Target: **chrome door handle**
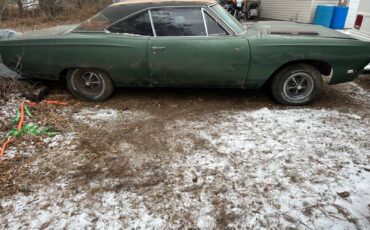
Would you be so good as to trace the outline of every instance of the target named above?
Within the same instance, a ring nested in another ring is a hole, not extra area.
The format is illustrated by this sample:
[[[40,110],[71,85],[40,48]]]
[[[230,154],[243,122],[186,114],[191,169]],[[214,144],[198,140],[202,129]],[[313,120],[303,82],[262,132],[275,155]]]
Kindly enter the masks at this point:
[[[157,51],[162,51],[166,49],[166,47],[152,47],[152,51],[156,52]]]

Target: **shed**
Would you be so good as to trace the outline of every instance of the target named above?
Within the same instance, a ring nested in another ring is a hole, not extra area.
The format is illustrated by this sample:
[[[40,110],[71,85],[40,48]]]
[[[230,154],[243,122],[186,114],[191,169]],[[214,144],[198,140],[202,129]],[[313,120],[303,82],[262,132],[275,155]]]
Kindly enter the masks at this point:
[[[261,0],[261,17],[266,18],[278,20],[291,21],[299,22],[304,23],[310,23],[313,21],[315,14],[317,5],[333,5],[337,6],[339,1],[337,0]]]

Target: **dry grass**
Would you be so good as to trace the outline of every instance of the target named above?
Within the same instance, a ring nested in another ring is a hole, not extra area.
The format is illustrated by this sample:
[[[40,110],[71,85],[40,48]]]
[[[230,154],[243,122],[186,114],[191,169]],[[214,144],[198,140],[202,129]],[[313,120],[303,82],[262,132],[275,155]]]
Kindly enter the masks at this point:
[[[71,24],[78,23],[85,20],[89,18],[107,6],[112,2],[108,0],[101,0],[99,3],[95,4],[90,3],[86,1],[82,3],[80,8],[70,5],[66,5],[64,9],[52,15],[38,9],[26,11],[21,15],[19,13],[16,9],[10,8],[4,16],[3,21],[0,21],[0,28],[7,28],[15,30],[21,32],[25,32],[42,29],[59,25],[64,24]]]
[[[34,88],[33,84],[30,83],[26,81],[22,81],[14,79],[7,79],[0,77],[0,99],[8,99],[8,97],[12,94],[24,94],[33,90]]]

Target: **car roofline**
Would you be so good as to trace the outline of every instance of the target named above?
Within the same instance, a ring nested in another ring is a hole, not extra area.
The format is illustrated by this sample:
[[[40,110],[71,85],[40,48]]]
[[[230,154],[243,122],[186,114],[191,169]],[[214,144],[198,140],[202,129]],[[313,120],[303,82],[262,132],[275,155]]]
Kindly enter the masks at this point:
[[[177,6],[158,6],[145,8],[125,17],[113,23],[105,28],[103,32],[108,33],[109,33],[108,28],[115,24],[116,24],[125,20],[131,17],[146,11],[150,12],[151,10],[167,8],[191,8],[200,7],[200,9],[208,9],[207,14],[208,14],[221,25],[222,28],[226,30],[229,36],[233,36],[238,35],[226,22],[219,17],[217,15],[217,19],[214,14],[218,15],[208,6],[212,6],[216,4],[218,4],[217,3],[206,6],[195,5]],[[139,36],[146,37],[150,37],[152,36],[148,36],[136,35]],[[153,37],[157,37],[154,33]]]
[[[154,4],[163,6],[167,4],[172,4],[177,3],[181,4],[186,3],[198,5],[209,5],[217,3],[215,0],[124,0],[124,1],[116,3],[113,4],[108,7],[110,7],[126,5],[146,4]]]

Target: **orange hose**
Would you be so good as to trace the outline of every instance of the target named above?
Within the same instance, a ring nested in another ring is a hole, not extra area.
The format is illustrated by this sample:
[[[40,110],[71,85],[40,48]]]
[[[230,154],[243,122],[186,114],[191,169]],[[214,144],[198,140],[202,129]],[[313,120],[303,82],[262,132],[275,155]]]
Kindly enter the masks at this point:
[[[23,125],[25,117],[25,111],[24,107],[25,101],[22,101],[20,105],[20,117],[17,128],[19,132],[22,130]],[[4,143],[3,144],[1,149],[0,150],[0,162],[7,147],[7,145],[14,141],[14,139],[13,137],[9,137],[7,141]],[[47,100],[46,102],[47,104],[62,105],[67,105],[67,103],[66,102],[56,101]],[[29,102],[27,103],[31,106],[37,106],[38,104],[33,102]]]
[[[27,103],[29,107],[35,107],[39,104],[34,102],[33,102],[29,102]]]
[[[66,102],[56,101],[50,100],[46,100],[47,105],[48,104],[61,105],[67,105],[67,103]]]
[[[54,100],[46,100],[40,103],[46,103],[48,105],[64,105],[64,106],[68,104],[69,103],[65,102]],[[37,106],[40,104],[33,102],[28,102],[28,104],[27,102],[28,106],[33,107]]]
[[[24,105],[25,101],[22,101],[21,105],[20,106],[20,119],[18,125],[18,131],[21,131],[23,124],[25,116],[24,111]]]
[[[18,125],[18,131],[20,132],[22,128],[24,121],[25,116],[24,109],[24,105],[25,101],[22,101],[21,105],[20,103],[20,117]],[[9,144],[14,141],[14,139],[13,137],[9,137],[7,141],[5,143],[4,142],[0,151],[0,161],[8,145]]]
[[[11,143],[11,141],[12,143],[14,139],[10,137],[5,143],[4,142],[0,151],[0,162],[1,160],[3,155],[7,147],[7,145]]]

